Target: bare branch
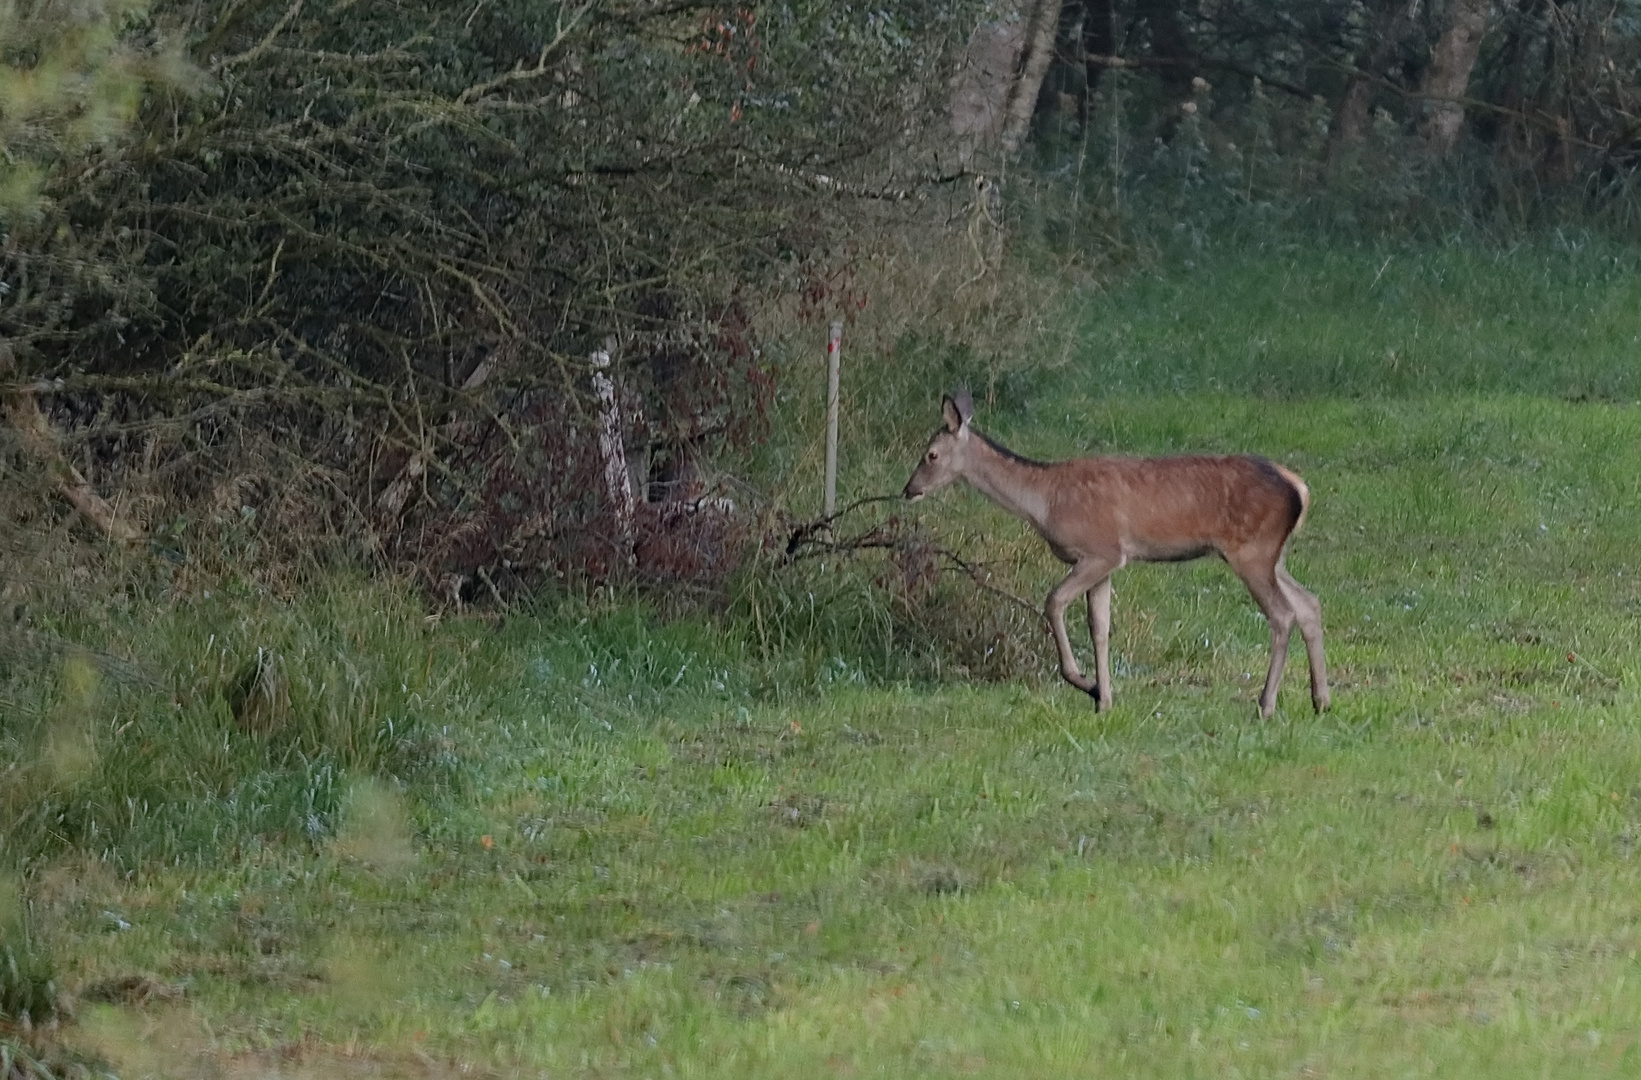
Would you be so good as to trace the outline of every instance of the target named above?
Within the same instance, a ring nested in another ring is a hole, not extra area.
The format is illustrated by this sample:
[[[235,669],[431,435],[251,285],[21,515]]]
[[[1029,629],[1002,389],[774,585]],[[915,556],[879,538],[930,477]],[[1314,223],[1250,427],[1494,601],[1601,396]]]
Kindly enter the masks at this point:
[[[593,7],[593,2],[589,1],[576,9],[566,22],[563,14],[565,5],[561,3],[559,18],[555,27],[554,37],[541,48],[538,60],[534,67],[526,68],[521,64],[513,70],[464,90],[455,100],[456,105],[465,106],[490,93],[512,83],[540,77],[549,73],[547,62],[549,55],[565,42]]]
[[[215,74],[249,62],[268,50],[291,22],[300,14],[305,0],[292,0],[291,5],[258,44],[245,52],[232,57],[224,58],[212,64],[211,69]]]
[[[130,543],[142,538],[142,532],[118,514],[116,509],[100,496],[83,475],[64,458],[51,425],[40,409],[32,387],[13,387],[5,396],[7,413],[24,446],[43,466],[62,496],[107,537],[120,543]],[[0,341],[0,375],[11,374],[16,367],[11,345]]]

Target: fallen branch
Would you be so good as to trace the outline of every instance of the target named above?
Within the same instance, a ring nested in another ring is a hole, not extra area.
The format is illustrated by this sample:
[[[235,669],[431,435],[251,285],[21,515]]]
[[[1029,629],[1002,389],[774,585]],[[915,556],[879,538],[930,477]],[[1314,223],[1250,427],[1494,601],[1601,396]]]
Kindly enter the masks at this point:
[[[797,525],[790,535],[785,551],[786,556],[789,561],[794,559],[800,555],[800,549],[806,544],[820,543],[815,539],[819,533],[830,531],[833,523],[844,516],[861,507],[873,503],[898,500],[902,496],[894,495],[861,498],[830,515],[823,516]],[[875,532],[879,525],[868,532]]]
[[[119,515],[115,508],[100,496],[82,474],[64,458],[54,430],[40,409],[32,387],[13,388],[5,397],[6,412],[11,425],[18,431],[24,449],[42,464],[61,495],[106,536],[121,543],[131,543],[142,538],[142,532]],[[0,380],[10,376],[16,366],[10,344],[0,341]]]
[[[1048,622],[1042,607],[990,583],[990,572],[983,565],[970,563],[952,551],[941,547],[935,547],[935,553],[953,563],[953,568],[967,576],[976,587],[1014,603],[1029,612],[1048,629]]]
[[[885,531],[892,521],[880,521],[854,536],[834,541],[820,538],[821,533],[829,531],[833,522],[861,506],[876,502],[897,501],[902,496],[890,495],[862,498],[829,516],[799,525],[790,536],[786,550],[787,562],[828,554],[848,555],[867,550],[897,550],[907,546],[906,536]],[[932,545],[927,549],[951,564],[949,568],[966,576],[976,587],[1017,605],[1046,626],[1047,622],[1041,606],[991,583],[989,570],[982,564],[972,563],[956,553],[938,545]]]

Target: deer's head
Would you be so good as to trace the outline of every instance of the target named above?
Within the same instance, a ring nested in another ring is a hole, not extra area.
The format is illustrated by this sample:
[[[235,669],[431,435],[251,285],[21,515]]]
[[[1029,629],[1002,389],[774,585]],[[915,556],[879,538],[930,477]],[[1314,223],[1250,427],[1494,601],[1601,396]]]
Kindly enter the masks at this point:
[[[967,390],[944,396],[942,406],[945,425],[933,435],[920,463],[906,484],[903,493],[907,499],[914,501],[964,475],[967,459],[974,437],[969,426],[973,411],[972,400]]]

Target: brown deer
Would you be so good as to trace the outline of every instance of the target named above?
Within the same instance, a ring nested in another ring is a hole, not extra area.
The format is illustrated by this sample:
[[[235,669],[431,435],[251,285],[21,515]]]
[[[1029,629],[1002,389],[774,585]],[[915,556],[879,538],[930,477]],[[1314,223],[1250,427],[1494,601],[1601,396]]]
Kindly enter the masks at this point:
[[[937,431],[903,492],[912,501],[962,478],[1008,512],[1031,524],[1058,559],[1073,568],[1049,594],[1044,610],[1055,639],[1062,677],[1094,698],[1097,710],[1110,709],[1113,700],[1109,663],[1111,573],[1131,561],[1168,562],[1189,560],[1213,553],[1223,558],[1249,589],[1273,632],[1271,664],[1258,705],[1262,718],[1273,714],[1293,628],[1297,623],[1308,652],[1313,706],[1319,712],[1330,706],[1319,600],[1290,576],[1283,563],[1284,549],[1309,510],[1309,489],[1295,473],[1258,456],[1094,457],[1045,464],[1018,456],[971,427],[972,401],[966,391],[943,397],[944,428]],[[1083,675],[1073,654],[1065,623],[1066,608],[1086,592],[1096,668],[1094,680]]]

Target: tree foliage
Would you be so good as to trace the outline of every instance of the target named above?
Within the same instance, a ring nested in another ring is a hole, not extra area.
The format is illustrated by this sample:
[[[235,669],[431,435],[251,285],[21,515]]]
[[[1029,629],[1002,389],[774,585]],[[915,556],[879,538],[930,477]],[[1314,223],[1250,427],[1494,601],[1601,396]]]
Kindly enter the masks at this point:
[[[175,42],[166,46],[147,30],[147,4],[141,0],[96,0],[86,3],[8,0],[0,5],[0,214],[8,218],[36,211],[46,173],[57,164],[119,140],[136,118],[145,89],[158,85],[186,85],[195,73]]]
[[[142,132],[118,165],[90,175],[61,163],[42,188],[52,210],[31,229],[14,229],[0,274],[17,295],[0,309],[0,329],[35,379],[59,379],[65,395],[77,392],[106,457],[159,414],[188,418],[172,437],[197,453],[220,448],[230,429],[283,433],[283,449],[319,467],[358,531],[382,553],[430,568],[561,564],[574,553],[542,551],[598,516],[587,441],[587,355],[614,338],[635,442],[670,475],[719,444],[755,437],[772,388],[740,299],[776,264],[800,261],[823,245],[842,205],[913,187],[930,170],[926,141],[967,4],[932,0],[870,11],[819,3],[733,7],[704,3],[503,0],[455,6],[433,1],[159,3],[151,20],[183,29],[207,89],[150,94],[138,122]],[[220,464],[197,475],[198,494],[221,481]]]

